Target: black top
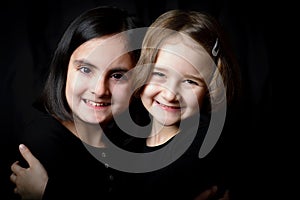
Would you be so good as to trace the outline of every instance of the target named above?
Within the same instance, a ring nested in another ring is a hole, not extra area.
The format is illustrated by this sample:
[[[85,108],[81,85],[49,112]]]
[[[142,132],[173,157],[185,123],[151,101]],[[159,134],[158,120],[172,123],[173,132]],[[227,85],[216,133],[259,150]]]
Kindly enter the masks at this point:
[[[218,144],[205,158],[199,159],[198,154],[208,126],[202,126],[198,131],[195,137],[188,132],[194,129],[188,129],[180,133],[163,145],[152,148],[146,146],[145,139],[127,139],[115,126],[111,129],[115,138],[120,138],[118,145],[123,145],[125,149],[136,152],[146,153],[155,151],[167,146],[167,150],[155,161],[157,162],[162,161],[177,154],[178,148],[184,146],[187,142],[191,142],[186,151],[177,159],[167,166],[157,170],[145,173],[129,173],[116,170],[109,166],[109,162],[105,163],[105,159],[109,160],[110,153],[109,149],[92,147],[84,143],[53,117],[47,113],[34,109],[34,115],[28,122],[20,142],[28,146],[32,153],[41,161],[48,173],[49,178],[43,198],[44,200],[55,199],[147,199],[193,199],[204,190],[213,185],[217,185],[223,187],[226,173],[222,149],[220,149]],[[140,165],[151,165],[152,160],[140,160]],[[89,152],[92,151],[102,158],[100,161]]]
[[[198,156],[201,145],[207,130],[207,125],[198,129],[197,135],[192,139],[192,143],[184,153],[176,160],[165,167],[154,171],[141,174],[141,178],[143,182],[139,190],[146,194],[143,199],[149,200],[152,199],[160,200],[167,199],[176,199],[193,200],[203,191],[214,185],[219,186],[218,195],[222,195],[225,187],[229,190],[226,180],[226,175],[228,175],[226,171],[226,164],[222,161],[224,158],[223,152],[221,151],[219,142],[206,157],[200,159]],[[188,142],[189,132],[188,130],[185,132],[181,132],[166,143],[162,145],[154,147],[147,147],[145,142],[144,152],[149,152],[156,151],[165,147],[168,146],[168,150],[161,154],[160,155],[161,159],[167,159],[173,156],[176,152],[178,148],[181,148],[182,144],[181,142]],[[144,164],[151,165],[151,160],[147,160]],[[177,139],[178,141],[171,144],[172,141]]]
[[[28,122],[20,139],[20,143],[24,143],[40,161],[48,172],[49,180],[43,198],[44,199],[118,199],[117,195],[121,195],[125,189],[123,181],[131,181],[127,177],[127,173],[123,173],[111,168],[106,162],[101,162],[90,153],[89,150],[96,152],[104,160],[109,157],[105,148],[97,148],[89,146],[85,144],[65,127],[56,119],[47,113],[33,109],[34,115]],[[25,166],[25,161],[20,163]]]

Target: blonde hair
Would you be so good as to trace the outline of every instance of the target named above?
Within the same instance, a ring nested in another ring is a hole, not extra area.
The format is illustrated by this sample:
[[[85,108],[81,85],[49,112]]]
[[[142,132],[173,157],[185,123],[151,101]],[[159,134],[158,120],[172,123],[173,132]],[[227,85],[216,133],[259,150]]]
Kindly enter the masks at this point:
[[[210,56],[216,65],[216,69],[207,83],[207,87],[210,87],[210,92],[207,97],[211,99],[215,102],[222,101],[226,97],[227,104],[231,104],[235,99],[238,93],[240,83],[239,82],[239,73],[237,63],[220,24],[211,16],[207,14],[194,11],[178,10],[171,10],[158,17],[151,25],[148,29],[143,42],[140,58],[134,70],[134,78],[133,83],[135,91],[135,95],[139,96],[151,74],[159,51],[166,40],[174,36],[183,35],[187,36],[195,42],[195,45],[200,45]],[[225,90],[220,89],[220,80],[223,81],[226,94],[221,92]]]

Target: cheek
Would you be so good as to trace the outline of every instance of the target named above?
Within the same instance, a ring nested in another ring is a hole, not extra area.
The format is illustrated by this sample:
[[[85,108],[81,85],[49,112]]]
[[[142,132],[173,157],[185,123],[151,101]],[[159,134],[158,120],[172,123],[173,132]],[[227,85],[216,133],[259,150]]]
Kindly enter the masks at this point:
[[[73,97],[73,86],[70,81],[69,76],[67,79],[65,91],[66,98],[69,105],[70,107],[71,105],[71,104]]]
[[[76,76],[71,74],[71,75],[67,77],[66,87],[65,91],[67,100],[69,103],[75,99],[72,99],[84,92],[87,88],[87,82],[83,80],[79,80],[81,79]]]
[[[206,94],[205,90],[199,90],[195,91],[191,91],[188,93],[184,94],[184,101],[193,109],[197,109],[201,107],[202,107],[203,102]]]
[[[154,95],[153,96],[154,89],[155,88],[149,85],[147,86],[146,86],[141,94],[141,98],[143,101],[144,102],[150,101]]]
[[[118,114],[128,108],[130,102],[131,92],[130,87],[124,85],[120,86],[121,85],[114,87],[112,91],[111,89],[111,100],[113,103],[112,110],[114,114]]]
[[[157,85],[153,84],[150,84],[146,85],[141,95],[141,97],[147,98],[151,98],[155,96],[158,92],[159,94],[159,87]]]
[[[129,84],[126,84],[122,85],[117,85],[111,90],[112,96],[112,98],[114,99],[115,103],[116,101],[121,102],[128,102],[132,94]]]
[[[143,91],[140,96],[143,104],[145,108],[149,111],[151,110],[150,108],[152,107],[154,99],[159,90],[157,86],[149,84],[150,85],[145,86],[144,90]]]
[[[202,107],[202,105],[206,95],[206,94],[204,91],[202,92],[198,95],[196,96],[198,96],[197,101],[197,105],[198,103],[199,107]]]

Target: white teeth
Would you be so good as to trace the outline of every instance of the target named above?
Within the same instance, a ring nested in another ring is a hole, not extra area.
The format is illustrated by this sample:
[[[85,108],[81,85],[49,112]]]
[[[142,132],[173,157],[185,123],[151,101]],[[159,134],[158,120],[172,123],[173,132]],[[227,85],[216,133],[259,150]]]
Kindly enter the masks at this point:
[[[106,103],[98,103],[88,100],[85,101],[91,105],[96,107],[96,106],[100,107],[98,106],[106,106],[110,104]]]

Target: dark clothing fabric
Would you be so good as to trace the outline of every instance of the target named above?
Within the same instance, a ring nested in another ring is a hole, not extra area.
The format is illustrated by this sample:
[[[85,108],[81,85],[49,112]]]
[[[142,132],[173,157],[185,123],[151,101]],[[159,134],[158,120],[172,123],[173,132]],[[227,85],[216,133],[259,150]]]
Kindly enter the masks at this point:
[[[31,120],[29,120],[25,129],[20,138],[20,143],[24,143],[40,161],[48,172],[49,177],[49,181],[46,188],[43,199],[47,200],[62,199],[118,199],[117,195],[121,195],[123,189],[125,189],[123,182],[127,180],[126,175],[127,174],[111,168],[107,163],[101,162],[89,152],[91,151],[95,152],[103,158],[104,160],[109,157],[105,148],[95,148],[85,144],[65,127],[56,119],[47,113],[34,109],[33,110],[34,114]],[[26,166],[24,159],[22,165]]]
[[[167,149],[161,153],[157,154],[151,159],[140,160],[130,163],[133,165],[150,166],[154,163],[159,165],[167,160],[172,160],[166,166],[153,171],[142,173],[135,173],[125,172],[115,169],[110,166],[110,157],[112,154],[109,148],[98,148],[92,147],[84,143],[73,134],[56,119],[47,113],[33,108],[34,115],[28,122],[25,130],[22,134],[20,143],[27,145],[31,151],[41,162],[47,170],[49,177],[43,200],[70,199],[102,199],[106,200],[115,199],[139,199],[150,200],[154,199],[158,200],[163,199],[184,199],[186,200],[193,199],[204,190],[214,185],[218,185],[220,190],[223,185],[224,175],[226,172],[226,168],[222,162],[223,155],[220,154],[218,142],[216,146],[205,158],[199,159],[198,155],[202,142],[207,130],[207,126],[196,127],[192,126],[179,133],[169,141],[163,145],[151,148],[146,146],[145,138],[141,139],[133,138],[125,134],[114,124],[111,125],[106,133],[109,139],[122,148],[133,152],[146,153],[156,152],[158,150]],[[25,162],[21,165],[26,166]]]
[[[190,132],[181,132],[175,136],[165,144],[154,147],[148,147],[144,142],[144,152],[151,152],[160,150],[168,146],[167,150],[159,155],[162,161],[166,159],[170,159],[176,152],[178,148],[182,148],[182,142],[188,142],[192,141],[191,145],[188,148],[180,157],[168,165],[160,169],[142,174],[140,175],[143,182],[139,189],[142,193],[146,194],[143,199],[148,200],[152,199],[161,200],[165,199],[192,200],[203,191],[217,184],[219,195],[223,195],[225,186],[228,190],[228,186],[226,182],[226,174],[227,176],[226,167],[222,162],[223,157],[218,149],[220,144],[217,144],[209,154],[205,157],[200,159],[198,155],[202,142],[207,131],[207,126],[199,128],[197,135],[192,140],[188,140]],[[153,164],[151,160],[145,160],[143,164],[148,165]]]

